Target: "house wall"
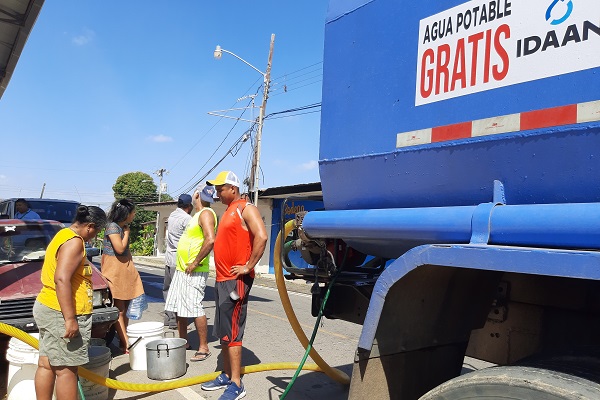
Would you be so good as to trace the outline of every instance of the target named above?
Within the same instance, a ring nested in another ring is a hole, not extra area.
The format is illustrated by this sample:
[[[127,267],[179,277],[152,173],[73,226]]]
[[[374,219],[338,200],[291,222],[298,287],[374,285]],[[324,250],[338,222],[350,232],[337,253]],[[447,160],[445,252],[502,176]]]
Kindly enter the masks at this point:
[[[271,242],[272,208],[272,199],[259,199],[258,207],[266,227],[268,238],[265,252],[255,269],[257,273],[269,273],[270,269],[269,262],[271,258],[270,251],[272,247]],[[158,227],[157,246],[158,256],[164,256],[166,249],[166,237],[167,221],[169,216],[177,207],[176,202],[143,207],[148,210],[158,211],[159,215],[158,219],[159,221]],[[218,202],[211,205],[220,220],[227,207],[223,204]],[[213,256],[211,252],[210,266],[214,268]]]

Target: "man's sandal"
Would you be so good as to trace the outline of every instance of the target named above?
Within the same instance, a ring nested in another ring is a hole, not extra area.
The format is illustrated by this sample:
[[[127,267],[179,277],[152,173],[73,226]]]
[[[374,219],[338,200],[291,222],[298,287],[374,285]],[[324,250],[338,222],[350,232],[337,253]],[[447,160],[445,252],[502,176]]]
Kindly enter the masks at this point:
[[[205,352],[197,351],[194,355],[190,360],[190,361],[194,362],[203,361],[207,359],[211,356],[211,352]]]

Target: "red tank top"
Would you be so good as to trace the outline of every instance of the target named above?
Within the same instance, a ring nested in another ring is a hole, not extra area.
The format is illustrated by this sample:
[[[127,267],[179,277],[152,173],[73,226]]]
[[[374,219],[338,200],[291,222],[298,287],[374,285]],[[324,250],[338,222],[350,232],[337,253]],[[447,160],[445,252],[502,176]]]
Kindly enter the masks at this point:
[[[239,199],[230,204],[219,222],[213,250],[216,269],[216,281],[225,281],[235,279],[235,275],[231,274],[230,270],[233,265],[245,265],[251,256],[253,238],[249,230],[245,229],[242,223],[242,213],[246,206],[250,204],[245,199]],[[254,268],[250,272],[250,276],[254,278]]]

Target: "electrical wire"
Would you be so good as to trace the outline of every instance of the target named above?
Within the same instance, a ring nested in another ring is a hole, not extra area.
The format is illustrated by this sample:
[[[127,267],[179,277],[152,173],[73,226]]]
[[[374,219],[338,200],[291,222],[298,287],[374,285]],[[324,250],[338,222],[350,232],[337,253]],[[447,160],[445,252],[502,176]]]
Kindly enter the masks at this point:
[[[321,107],[322,103],[320,102],[318,103],[314,103],[303,106],[298,107],[281,111],[275,112],[268,114],[264,119],[269,118],[275,115],[285,114],[298,111],[301,111],[314,108]]]
[[[202,177],[193,184],[191,186],[190,184],[206,166],[222,145],[239,121],[237,120],[224,139],[212,154],[194,175],[192,178],[191,178],[179,188],[169,193],[174,198],[174,193],[178,193],[183,189],[187,187],[187,192],[192,190],[210,174],[224,159],[230,153],[231,149]],[[279,79],[283,77],[289,77],[300,72],[314,67],[323,63],[322,61],[318,62],[283,75],[274,79]],[[252,156],[251,156],[255,151],[255,143],[253,139],[251,142],[251,147],[252,151],[250,152],[246,162],[246,168],[244,173],[246,177],[250,168]],[[194,145],[191,149],[182,156],[170,169],[171,170],[178,165],[180,161],[188,155],[192,150],[216,125],[216,123]],[[316,72],[317,70],[310,71],[288,78],[291,80]],[[259,77],[254,83],[244,94],[248,93],[250,90],[260,79]],[[248,131],[252,132],[257,123],[254,123]],[[257,87],[255,94],[257,94],[262,86],[262,84]],[[272,80],[272,84],[277,85],[278,83]],[[248,106],[253,102],[250,99]],[[294,90],[294,88],[286,90],[289,91]],[[224,118],[222,117],[217,123],[221,121]],[[239,116],[241,117],[246,110]],[[308,86],[306,84],[300,87]],[[262,173],[262,171],[258,171],[257,173]],[[237,103],[236,101],[232,107]],[[264,181],[264,174],[263,176],[263,183]],[[271,115],[276,115],[272,113]]]
[[[189,153],[191,153],[198,144],[216,127],[216,125],[224,119],[222,116],[213,126],[209,128],[209,130],[205,132],[205,134],[201,136],[187,152],[168,170],[172,171]],[[257,83],[261,78],[259,77],[244,93],[241,97],[245,96]],[[258,91],[262,86],[262,82],[257,89],[256,94]],[[237,104],[237,100],[236,102],[229,108],[233,108]]]
[[[310,111],[301,113],[299,113],[288,115],[281,116],[273,118],[269,118],[272,120],[286,118],[288,118],[301,115],[316,113],[320,113],[321,111],[322,110],[318,110],[314,111]]]
[[[323,60],[319,62],[315,63],[305,67],[299,69],[285,74],[273,79],[273,80],[277,80],[284,77],[295,74],[297,72],[299,72],[307,69],[320,64],[323,64]]]
[[[320,74],[308,77],[304,79],[297,81],[292,84],[288,82],[283,83],[278,85],[283,85],[283,88],[276,88],[273,90],[278,91],[283,89],[286,93],[288,90],[288,86],[292,85],[296,85],[302,82],[308,81],[314,79],[318,79],[316,78],[322,79],[322,73]]]
[[[170,193],[178,193],[198,176],[198,175],[202,170],[209,162],[221,147],[233,130],[241,120],[237,119],[225,137],[211,155],[199,169],[192,178],[191,178],[178,189]],[[239,118],[241,118],[248,109],[244,109],[240,114]],[[253,99],[249,99],[248,106],[252,103]],[[191,188],[195,187],[197,185],[192,185]],[[237,144],[241,138],[241,136],[236,143]],[[242,137],[246,134],[247,130],[242,136]],[[225,156],[230,153],[228,151]],[[256,92],[257,94],[259,89],[258,88]],[[254,123],[251,128],[256,124]],[[220,162],[223,160],[219,161]]]
[[[246,131],[234,144],[216,164],[200,178],[194,183],[187,188],[184,192],[190,192],[198,185],[203,182],[210,173],[214,171],[219,164],[231,153],[233,157],[238,153],[241,148],[241,145],[248,140],[249,136],[249,131]]]
[[[317,83],[322,82],[322,79],[318,79],[320,80],[296,87],[294,87],[283,92],[273,94],[272,97],[277,96],[285,94],[298,89],[312,85]]]

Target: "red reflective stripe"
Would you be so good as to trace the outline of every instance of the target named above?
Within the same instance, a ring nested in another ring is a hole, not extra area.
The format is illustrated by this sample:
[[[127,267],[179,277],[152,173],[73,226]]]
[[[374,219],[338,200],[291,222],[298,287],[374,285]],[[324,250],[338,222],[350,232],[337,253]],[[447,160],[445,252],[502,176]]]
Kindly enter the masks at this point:
[[[526,130],[542,128],[562,125],[573,124],[577,123],[577,104],[558,107],[521,113],[521,130]]]
[[[432,143],[471,137],[472,126],[472,122],[471,121],[467,122],[461,123],[439,127],[432,128],[431,139]]]
[[[244,284],[242,279],[236,279],[236,288],[237,292],[240,297],[237,301],[235,306],[232,317],[232,343],[238,337],[239,331],[239,322],[241,314],[243,301],[245,295]]]
[[[504,115],[450,125],[404,132],[396,134],[396,148],[402,148],[431,143],[441,142],[473,137],[479,137],[491,134],[498,134],[559,126],[571,124],[600,121],[600,100],[544,109]],[[429,136],[429,129],[432,134]]]

